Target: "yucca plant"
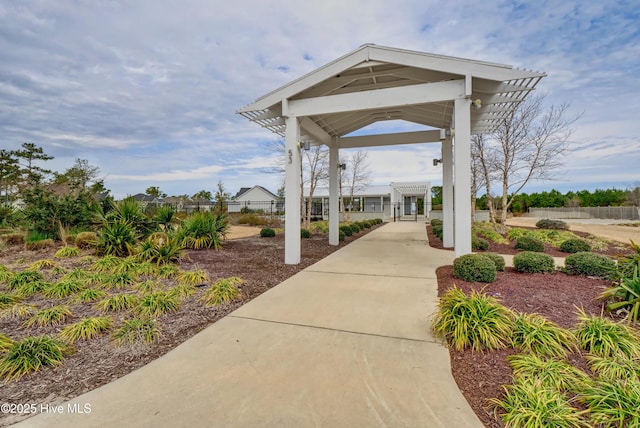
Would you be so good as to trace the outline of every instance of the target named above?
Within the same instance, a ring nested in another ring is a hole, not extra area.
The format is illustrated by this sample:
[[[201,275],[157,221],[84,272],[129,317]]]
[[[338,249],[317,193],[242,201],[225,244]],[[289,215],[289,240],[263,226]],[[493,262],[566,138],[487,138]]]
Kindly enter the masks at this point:
[[[546,388],[535,382],[521,381],[516,380],[513,384],[503,386],[505,394],[504,399],[490,399],[491,403],[496,406],[501,418],[507,427],[556,428],[579,428],[591,426],[586,419],[587,410],[579,410],[571,405],[568,399],[561,393],[551,388]]]
[[[162,335],[159,328],[154,320],[149,318],[132,318],[134,319],[125,320],[122,326],[115,330],[112,335],[113,340],[117,346],[130,345],[148,345],[157,340]]]
[[[97,248],[99,253],[105,255],[111,255],[123,257],[135,254],[136,235],[135,228],[127,222],[116,220],[116,221],[104,223],[98,234],[98,241]]]
[[[64,361],[65,355],[71,352],[71,348],[63,342],[49,336],[41,336],[37,337],[27,337],[20,341],[14,343],[5,355],[0,360],[0,376],[7,381],[14,380],[38,370],[43,367],[60,365]]]
[[[0,320],[5,319],[16,319],[20,320],[28,318],[32,316],[36,311],[38,307],[28,304],[16,303],[14,304],[0,309]]]
[[[136,235],[146,236],[150,233],[153,227],[152,223],[149,218],[145,215],[142,205],[131,196],[116,202],[112,202],[111,209],[103,219],[103,225],[106,223],[117,223],[130,225]]]
[[[201,300],[205,302],[206,306],[216,306],[225,303],[229,303],[242,297],[242,291],[236,287],[244,281],[237,277],[230,277],[228,278],[224,278],[217,281],[207,289],[201,298]]]
[[[177,280],[179,284],[198,285],[206,283],[210,280],[209,276],[207,272],[201,269],[195,269],[197,270],[181,271],[177,276]]]
[[[83,284],[77,281],[69,280],[61,280],[61,281],[47,285],[42,291],[42,293],[45,297],[54,298],[64,298],[76,293],[77,293],[85,288]]]
[[[78,248],[73,246],[65,246],[55,252],[54,256],[58,258],[66,258],[78,256],[80,252]]]
[[[640,341],[635,331],[628,326],[600,317],[587,315],[583,310],[578,310],[578,316],[579,322],[574,329],[573,332],[577,340],[579,347],[594,355],[602,357],[608,357],[621,356],[629,358],[640,358]]]
[[[57,325],[63,323],[72,313],[68,306],[60,305],[41,310],[36,313],[23,324],[28,327],[38,326]]]
[[[104,312],[114,312],[126,310],[136,307],[139,303],[139,297],[131,294],[116,294],[105,298],[99,302],[95,305],[98,309]]]
[[[229,222],[226,213],[199,212],[192,215],[183,222],[176,233],[176,239],[182,248],[200,249],[209,248],[218,249],[222,246],[222,242],[226,236],[226,233],[229,227]]]
[[[153,219],[160,228],[165,231],[169,231],[173,229],[178,223],[177,212],[172,206],[168,205],[162,205],[158,207],[154,214]]]
[[[511,343],[514,325],[512,312],[501,304],[493,297],[474,291],[469,297],[461,290],[455,286],[441,297],[438,306],[438,311],[433,319],[432,326],[435,335],[444,339],[456,350],[463,350],[470,347],[475,351],[500,349],[508,347]]]
[[[72,302],[77,303],[83,303],[92,302],[100,299],[104,299],[107,295],[106,291],[88,288],[79,292],[72,298]]]
[[[617,380],[634,379],[640,382],[640,358],[613,357],[603,357],[592,355],[587,355],[585,358],[591,370],[598,375],[599,379],[613,381]]]
[[[57,263],[51,260],[47,259],[42,259],[32,263],[32,264],[28,266],[27,270],[38,271],[48,269],[53,269],[53,268],[58,266]]]
[[[7,335],[3,333],[0,333],[0,354],[6,352],[12,347],[15,342]]]
[[[144,317],[149,317],[158,316],[163,314],[177,311],[180,305],[180,301],[177,296],[168,292],[160,292],[154,292],[143,296],[137,308],[139,314]]]
[[[33,270],[24,270],[24,271],[17,273],[10,278],[7,284],[10,291],[26,284],[37,282],[44,282],[44,277],[40,272]]]
[[[567,361],[555,358],[549,358],[534,354],[515,354],[507,357],[515,378],[522,381],[540,384],[544,388],[550,388],[560,392],[572,392],[576,393],[587,383],[591,380],[589,376],[578,368],[571,365]]]
[[[91,317],[87,318],[84,318],[78,322],[67,326],[59,333],[59,338],[68,343],[73,343],[80,339],[87,340],[97,336],[111,328],[113,322],[111,318],[107,317]]]
[[[607,310],[612,311],[623,309],[628,310],[627,319],[629,323],[637,323],[640,316],[640,260],[635,267],[631,276],[622,276],[613,287],[607,289],[598,297],[601,299],[614,299],[607,305]]]
[[[562,328],[544,317],[537,314],[529,314],[521,313],[516,316],[513,335],[513,345],[526,352],[532,352],[539,355],[560,357],[564,357],[569,353],[577,349],[576,340],[572,333],[568,330]]]
[[[626,380],[606,381],[596,381],[587,386],[578,397],[579,402],[586,406],[589,412],[590,417],[596,426],[601,427],[615,427],[619,428],[636,427],[640,427],[640,412],[639,408],[640,398],[640,383],[635,379],[630,379]]]

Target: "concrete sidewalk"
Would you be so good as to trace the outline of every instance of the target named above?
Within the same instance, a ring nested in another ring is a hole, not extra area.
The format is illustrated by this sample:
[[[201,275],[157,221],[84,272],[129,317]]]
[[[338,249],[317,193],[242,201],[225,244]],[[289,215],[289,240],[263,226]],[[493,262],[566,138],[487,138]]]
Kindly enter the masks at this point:
[[[436,267],[453,263],[453,252],[431,249],[427,243],[424,223],[390,223],[357,240],[273,288],[198,334],[162,357],[122,378],[72,400],[70,405],[90,405],[90,414],[69,414],[66,402],[63,414],[41,414],[17,425],[33,427],[92,427],[120,426],[133,427],[428,427],[483,427],[459,391],[451,374],[448,350],[430,333],[429,322],[437,302]]]

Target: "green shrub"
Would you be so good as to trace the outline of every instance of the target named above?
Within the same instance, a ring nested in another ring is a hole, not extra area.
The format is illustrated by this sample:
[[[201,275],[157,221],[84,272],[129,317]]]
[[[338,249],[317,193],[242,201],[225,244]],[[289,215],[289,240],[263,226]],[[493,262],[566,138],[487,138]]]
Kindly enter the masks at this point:
[[[443,226],[441,225],[434,225],[436,226],[432,226],[432,233],[441,240],[443,239]]]
[[[544,252],[544,243],[538,239],[528,236],[523,236],[518,238],[515,245],[515,249],[526,251],[540,252]]]
[[[85,231],[86,232],[79,232],[75,239],[75,244],[78,248],[83,249],[96,248],[98,241],[98,237],[97,233],[93,232],[89,232]]]
[[[301,238],[307,239],[311,237],[311,233],[309,230],[305,228],[301,228],[300,232],[301,234]]]
[[[525,251],[514,256],[513,261],[514,267],[518,272],[529,273],[542,273],[553,272],[555,269],[555,263],[554,258],[546,254],[537,253],[535,252]]]
[[[344,241],[346,237],[345,233],[341,230],[339,230],[339,241]]]
[[[363,223],[364,227],[368,229],[372,227],[372,225],[370,221],[366,220],[364,220],[363,222],[362,220],[362,225]]]
[[[347,225],[344,225],[339,227],[339,230],[343,232],[346,236],[352,236],[353,232],[353,228]]]
[[[25,241],[24,248],[29,251],[37,251],[45,249],[54,247],[55,243],[53,239],[48,238],[34,241]]]
[[[497,273],[495,264],[491,259],[479,254],[467,254],[455,259],[453,263],[453,269],[454,277],[462,279],[469,282],[480,282],[489,283],[495,281]]]
[[[355,223],[353,223],[350,225],[353,233],[359,233],[362,229],[362,228],[359,224]]]
[[[606,278],[614,275],[616,268],[615,262],[611,259],[605,256],[588,252],[579,252],[567,256],[565,260],[565,272],[571,275],[582,275],[600,277]]]
[[[560,251],[567,253],[588,252],[592,251],[591,245],[587,242],[581,239],[577,238],[572,238],[574,239],[569,239],[562,242],[560,246]]]
[[[435,226],[442,226],[443,224],[443,220],[441,219],[431,219],[430,223],[432,227]]]
[[[469,297],[461,290],[455,287],[447,291],[440,299],[437,312],[432,323],[432,328],[436,336],[445,339],[456,350],[462,350],[470,348],[475,351],[502,349],[510,345],[514,327],[511,311],[499,303],[493,297],[473,291]]]
[[[217,249],[221,248],[223,240],[229,227],[229,222],[226,213],[199,212],[192,215],[184,221],[176,233],[176,241],[184,248],[189,248],[198,250],[208,248]]]
[[[472,238],[472,249],[474,250],[478,250],[485,251],[489,249],[489,242],[485,239],[474,236]]]
[[[64,360],[65,355],[71,351],[67,345],[60,341],[49,336],[41,336],[39,337],[27,337],[20,341],[13,344],[6,354],[0,361],[0,377],[4,378],[6,381],[19,379],[21,377],[32,372],[37,371],[42,367],[60,365]]]
[[[260,236],[264,238],[267,237],[275,237],[276,235],[275,231],[273,229],[269,228],[262,228],[260,232]]]
[[[482,253],[481,255],[485,257],[489,258],[494,262],[497,271],[504,271],[505,269],[505,258],[500,255],[493,253]]]
[[[542,229],[568,230],[569,229],[568,224],[561,220],[544,219],[540,219],[536,224],[536,227]]]
[[[500,244],[510,244],[509,240],[507,239],[501,234],[494,229],[492,224],[484,222],[474,222],[472,229],[473,233],[478,235],[495,243]]]

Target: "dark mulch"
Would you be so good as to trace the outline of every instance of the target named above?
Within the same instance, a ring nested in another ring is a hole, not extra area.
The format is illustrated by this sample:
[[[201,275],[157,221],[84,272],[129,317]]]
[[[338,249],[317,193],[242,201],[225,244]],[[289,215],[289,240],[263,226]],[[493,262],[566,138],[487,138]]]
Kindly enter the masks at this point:
[[[453,266],[444,266],[437,269],[438,292],[439,296],[455,285],[467,293],[473,290],[482,291],[497,298],[502,304],[519,312],[537,313],[566,328],[572,328],[577,322],[576,308],[581,308],[589,314],[602,315],[603,305],[597,298],[603,289],[611,285],[607,280],[578,276],[572,276],[559,272],[548,274],[525,274],[516,272],[513,268],[507,268],[505,272],[499,272],[495,282],[488,284],[467,282],[453,277]],[[453,375],[461,391],[478,416],[487,427],[504,427],[503,423],[494,415],[494,411],[488,403],[489,398],[502,398],[502,385],[510,384],[512,372],[505,357],[517,352],[512,349],[480,353],[469,350],[457,351],[450,349],[450,355]],[[570,362],[583,370],[588,371],[582,354],[576,353],[569,357]],[[429,230],[429,240],[433,247],[439,241]],[[492,247],[490,251],[508,253],[505,248]],[[561,257],[567,255],[560,252]]]
[[[327,235],[315,234],[309,239],[302,239],[301,261],[300,265],[284,265],[284,235],[280,234],[273,238],[249,237],[226,242],[221,250],[189,251],[179,266],[183,269],[201,268],[208,272],[212,281],[231,276],[241,277],[245,282],[240,286],[244,296],[242,301],[216,307],[205,307],[203,303],[198,301],[203,289],[185,301],[178,312],[158,317],[162,332],[162,338],[147,349],[122,351],[114,346],[107,335],[87,341],[80,341],[76,343],[77,352],[67,357],[61,366],[46,368],[17,380],[2,385],[1,402],[37,404],[46,403],[51,405],[58,404],[119,378],[163,355],[197,333],[244,304],[293,275],[376,228],[375,226],[345,239],[339,246],[329,246]],[[23,269],[32,262],[41,259],[54,259],[53,255],[59,247],[36,252],[26,251],[21,247],[13,246],[4,249],[0,254],[0,264]],[[0,331],[17,340],[29,335],[57,334],[64,326],[25,329],[22,325],[22,321],[0,320]],[[64,325],[75,322],[86,316],[96,316],[100,313],[90,305],[70,305],[74,315]],[[0,427],[21,419],[7,414],[0,414]],[[119,325],[128,314],[113,316],[115,325]],[[28,303],[38,303],[41,297],[34,296]]]

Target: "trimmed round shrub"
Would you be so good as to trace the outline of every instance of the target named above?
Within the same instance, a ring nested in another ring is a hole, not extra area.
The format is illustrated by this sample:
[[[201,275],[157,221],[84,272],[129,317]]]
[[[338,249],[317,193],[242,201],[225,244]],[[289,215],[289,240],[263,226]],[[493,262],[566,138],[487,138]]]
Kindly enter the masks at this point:
[[[470,282],[478,282],[489,283],[495,281],[497,274],[496,265],[490,258],[486,257],[482,254],[467,254],[455,259],[453,265],[453,269],[454,277]]]
[[[370,221],[366,220],[361,223],[363,224],[366,229],[367,227],[367,229],[372,227],[372,225]]]
[[[615,261],[605,256],[589,252],[579,252],[567,256],[565,260],[565,272],[572,275],[582,275],[600,277],[609,277],[614,274],[616,267]]]
[[[347,236],[352,236],[353,232],[353,228],[352,227],[348,225],[343,225],[345,226],[340,226],[339,229],[341,231]]]
[[[362,229],[359,224],[355,223],[352,223],[350,226],[352,230],[353,233],[359,233]]]
[[[339,230],[339,241],[344,241],[346,236],[344,232],[341,230]]]
[[[561,243],[560,247],[560,251],[567,253],[589,252],[592,250],[591,245],[587,242],[581,239],[577,238],[571,238],[573,239],[568,239]]]
[[[262,237],[275,237],[276,235],[275,231],[273,229],[269,228],[263,228],[262,230],[261,228],[260,235]]]
[[[544,243],[538,239],[528,236],[522,236],[516,240],[515,249],[526,251],[535,252],[544,252]]]
[[[484,251],[489,249],[489,242],[485,239],[474,236],[472,238],[472,249],[475,250],[480,250]]]
[[[311,234],[309,230],[305,228],[302,228],[301,231],[301,238],[307,239],[311,237]]]
[[[544,219],[540,219],[536,224],[536,227],[542,229],[547,229],[568,230],[569,228],[567,224],[567,223],[561,220]]]
[[[432,226],[432,230],[433,234],[439,238],[441,241],[443,238],[443,229],[442,225],[435,225],[437,226]]]
[[[513,257],[514,268],[519,272],[528,273],[540,273],[553,272],[555,269],[555,262],[552,256],[535,252],[525,251]]]
[[[430,223],[432,227],[435,226],[442,226],[443,222],[443,220],[439,219],[431,219]]]
[[[89,232],[81,232],[76,236],[75,240],[75,244],[78,248],[83,249],[93,248],[97,246],[98,241],[98,237],[97,233],[88,231]]]
[[[479,254],[486,257],[490,259],[494,262],[497,271],[504,271],[505,269],[505,262],[504,257],[495,253],[493,253],[487,252],[489,253],[485,253]]]

